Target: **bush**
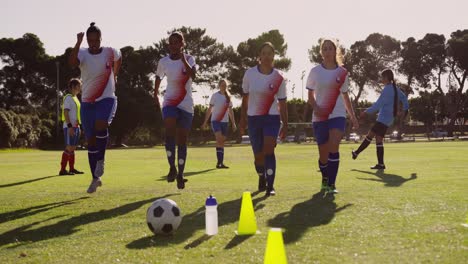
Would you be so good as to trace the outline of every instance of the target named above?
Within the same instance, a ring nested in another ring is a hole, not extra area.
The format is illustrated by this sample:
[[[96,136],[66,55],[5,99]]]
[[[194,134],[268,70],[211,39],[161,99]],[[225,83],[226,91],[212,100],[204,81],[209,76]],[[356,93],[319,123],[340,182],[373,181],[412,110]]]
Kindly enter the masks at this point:
[[[12,111],[8,111],[0,108],[0,148],[23,147],[38,147],[41,143],[49,140],[52,136],[51,129],[55,123],[51,120],[46,119],[42,120],[37,114],[18,114]]]

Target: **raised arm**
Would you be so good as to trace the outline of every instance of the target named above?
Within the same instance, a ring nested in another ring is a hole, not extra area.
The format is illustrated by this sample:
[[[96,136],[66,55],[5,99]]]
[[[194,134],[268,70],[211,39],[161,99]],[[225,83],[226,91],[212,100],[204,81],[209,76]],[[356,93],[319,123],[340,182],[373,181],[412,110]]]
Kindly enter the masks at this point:
[[[80,62],[78,58],[78,53],[84,36],[84,32],[81,32],[77,34],[77,41],[70,54],[68,60],[70,67],[74,68],[79,66]]]

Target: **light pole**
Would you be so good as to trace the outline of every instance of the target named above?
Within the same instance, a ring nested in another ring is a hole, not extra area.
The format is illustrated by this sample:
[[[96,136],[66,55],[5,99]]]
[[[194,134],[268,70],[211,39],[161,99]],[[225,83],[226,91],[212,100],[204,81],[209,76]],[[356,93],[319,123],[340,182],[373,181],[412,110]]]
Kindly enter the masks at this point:
[[[303,70],[301,76],[302,86],[302,90],[301,88],[302,92],[302,100],[304,100],[304,80],[303,82],[305,75],[305,70]]]
[[[57,99],[56,108],[56,116],[57,114],[56,123],[56,133],[58,137],[60,130],[60,100],[59,77],[59,73],[60,63],[57,59],[56,64],[57,77],[56,82],[56,101]]]

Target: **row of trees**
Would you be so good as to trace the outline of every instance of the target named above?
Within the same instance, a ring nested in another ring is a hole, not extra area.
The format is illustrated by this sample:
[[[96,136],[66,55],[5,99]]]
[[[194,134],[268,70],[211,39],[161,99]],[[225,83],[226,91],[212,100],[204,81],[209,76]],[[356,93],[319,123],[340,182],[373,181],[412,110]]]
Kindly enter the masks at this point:
[[[438,112],[439,120],[445,119],[450,125],[451,134],[456,120],[466,116],[468,100],[465,84],[468,70],[468,30],[459,30],[452,33],[448,41],[443,35],[427,34],[420,40],[409,38],[404,41],[399,41],[389,36],[376,33],[371,34],[364,40],[353,43],[349,49],[340,46],[344,54],[345,67],[349,70],[352,84],[353,103],[357,106],[364,103],[362,99],[368,90],[379,90],[378,73],[383,69],[389,67],[398,70],[402,86],[406,92],[419,94],[412,102],[411,118],[425,123],[430,130],[434,119],[434,112]],[[64,85],[72,77],[79,76],[79,70],[68,68],[67,61],[71,48],[66,49],[63,55],[51,56],[46,53],[43,44],[36,35],[29,33],[18,39],[6,38],[0,39],[0,56],[2,63],[0,74],[0,109],[3,113],[35,116],[40,120],[47,120],[42,127],[52,124],[49,133],[41,132],[42,135],[56,136],[53,127],[55,120],[56,91],[57,67],[60,67],[59,82]],[[119,100],[118,112],[112,126],[114,139],[118,144],[137,137],[142,142],[157,142],[162,132],[160,114],[155,112],[152,97],[154,75],[159,59],[167,55],[167,37],[150,46],[137,48],[129,46],[121,48],[123,63],[116,89]],[[227,78],[231,83],[231,92],[236,96],[240,96],[242,79],[245,70],[257,64],[257,50],[264,41],[271,41],[277,49],[276,67],[284,71],[290,69],[291,61],[287,56],[287,44],[282,34],[277,29],[266,32],[238,44],[236,49],[231,46],[227,46],[207,34],[205,29],[184,27],[177,29],[185,35],[187,52],[196,56],[199,70],[194,86],[207,86],[214,88],[219,78]],[[292,121],[303,121],[305,103],[300,100],[292,100],[291,112]],[[17,146],[24,143],[12,142],[12,133],[3,131],[0,146]],[[319,44],[314,44],[309,50],[310,62],[320,63]],[[15,126],[9,121],[15,118],[4,118],[0,120],[0,128]],[[196,114],[203,116],[205,108],[199,105],[196,109]],[[8,134],[10,143],[6,143],[4,134]],[[44,138],[42,142],[51,142]]]

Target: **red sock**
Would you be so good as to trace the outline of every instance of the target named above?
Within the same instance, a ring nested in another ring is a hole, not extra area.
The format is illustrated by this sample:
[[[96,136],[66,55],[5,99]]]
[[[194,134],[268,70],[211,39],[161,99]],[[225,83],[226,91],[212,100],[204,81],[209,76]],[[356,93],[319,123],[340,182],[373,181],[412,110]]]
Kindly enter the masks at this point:
[[[69,153],[69,164],[70,170],[74,170],[75,158],[75,152],[73,151]]]
[[[62,171],[66,169],[67,163],[69,159],[69,154],[66,150],[62,153],[61,168]]]

